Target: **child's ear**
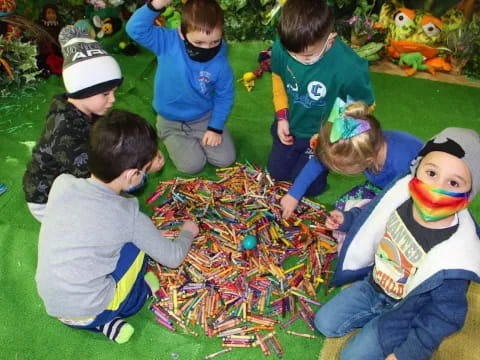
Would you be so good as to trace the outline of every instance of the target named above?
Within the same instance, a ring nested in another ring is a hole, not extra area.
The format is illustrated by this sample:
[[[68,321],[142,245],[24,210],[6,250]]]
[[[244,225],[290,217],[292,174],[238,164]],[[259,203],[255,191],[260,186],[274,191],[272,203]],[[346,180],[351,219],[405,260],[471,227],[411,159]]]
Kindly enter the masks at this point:
[[[179,36],[180,36],[182,40],[186,40],[185,39],[180,27],[178,27],[177,30],[179,34]]]
[[[125,169],[120,176],[123,184],[127,186],[127,187],[131,184],[133,179],[136,174],[137,170],[135,169]]]
[[[371,169],[376,167],[376,162],[374,157],[368,157],[365,159],[365,163],[367,166],[367,168]]]

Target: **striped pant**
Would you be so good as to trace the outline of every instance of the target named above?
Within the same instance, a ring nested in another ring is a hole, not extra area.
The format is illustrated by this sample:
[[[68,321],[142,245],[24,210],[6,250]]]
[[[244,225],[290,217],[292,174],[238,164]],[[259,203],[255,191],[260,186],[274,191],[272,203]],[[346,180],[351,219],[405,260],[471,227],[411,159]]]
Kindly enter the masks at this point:
[[[121,250],[120,257],[115,270],[111,275],[116,283],[116,290],[113,298],[110,303],[104,311],[92,318],[86,319],[70,319],[58,318],[65,324],[72,327],[98,331],[97,327],[107,323],[116,318],[125,318],[131,316],[139,311],[146,301],[148,294],[148,289],[144,279],[147,263],[146,254],[131,243],[126,243]]]

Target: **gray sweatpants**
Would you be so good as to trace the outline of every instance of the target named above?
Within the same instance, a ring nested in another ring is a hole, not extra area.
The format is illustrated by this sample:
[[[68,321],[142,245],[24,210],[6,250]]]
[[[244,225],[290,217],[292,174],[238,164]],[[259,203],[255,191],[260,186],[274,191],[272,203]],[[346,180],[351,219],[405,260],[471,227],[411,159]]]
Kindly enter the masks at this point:
[[[188,122],[172,121],[157,115],[157,133],[159,137],[164,143],[171,159],[178,170],[185,173],[192,174],[200,172],[204,167],[207,162],[216,167],[225,167],[229,166],[235,161],[236,153],[232,139],[227,128],[223,128],[222,141],[218,146],[206,146],[202,145],[202,139],[207,129],[211,114],[210,113],[197,120]]]

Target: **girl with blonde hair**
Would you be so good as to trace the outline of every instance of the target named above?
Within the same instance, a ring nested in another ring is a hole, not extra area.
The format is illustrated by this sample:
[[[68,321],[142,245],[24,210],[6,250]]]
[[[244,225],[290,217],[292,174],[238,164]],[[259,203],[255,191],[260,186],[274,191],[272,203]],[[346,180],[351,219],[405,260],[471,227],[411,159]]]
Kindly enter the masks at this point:
[[[336,203],[337,210],[331,212],[326,225],[335,231],[342,222],[342,230],[350,225],[356,212],[343,213],[346,201],[353,199],[371,199],[383,188],[398,176],[407,172],[411,161],[418,153],[423,144],[421,140],[414,136],[403,132],[390,130],[382,130],[379,121],[370,113],[370,109],[365,103],[348,99],[346,103],[341,99],[337,98],[327,121],[322,124],[318,133],[311,138],[310,145],[315,154],[307,163],[298,176],[287,194],[281,200],[282,214],[286,219],[292,215],[309,185],[319,176],[330,169],[341,174],[356,174],[363,173],[367,179],[366,182],[354,188],[342,196]]]

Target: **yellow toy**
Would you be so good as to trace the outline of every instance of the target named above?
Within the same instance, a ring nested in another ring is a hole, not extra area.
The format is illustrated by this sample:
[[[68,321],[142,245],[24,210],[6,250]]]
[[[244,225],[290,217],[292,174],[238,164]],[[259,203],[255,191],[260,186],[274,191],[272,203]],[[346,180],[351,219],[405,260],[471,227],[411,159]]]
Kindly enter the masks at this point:
[[[260,51],[258,59],[259,63],[259,67],[252,72],[246,72],[241,78],[236,81],[242,82],[248,92],[252,91],[255,85],[255,80],[261,78],[264,72],[271,72],[271,65],[270,61],[271,53],[271,48],[267,48],[269,49]]]
[[[251,92],[253,90],[255,83],[256,76],[255,76],[253,72],[246,72],[241,78],[236,81],[241,82],[242,82],[245,87],[247,91],[247,92]]]

